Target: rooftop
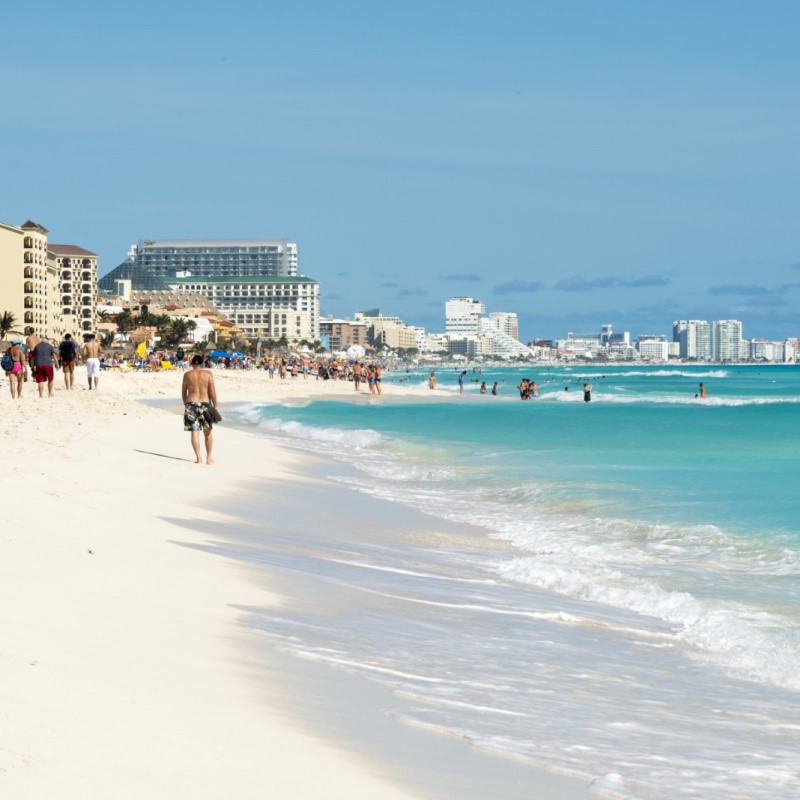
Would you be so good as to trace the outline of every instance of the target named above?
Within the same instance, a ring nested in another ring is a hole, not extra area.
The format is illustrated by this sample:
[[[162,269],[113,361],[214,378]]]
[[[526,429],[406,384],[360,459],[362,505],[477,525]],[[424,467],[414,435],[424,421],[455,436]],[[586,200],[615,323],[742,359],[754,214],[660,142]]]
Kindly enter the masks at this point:
[[[318,283],[314,280],[303,276],[223,276],[207,277],[197,276],[177,278],[164,278],[163,282],[168,285],[199,284],[258,284],[281,283],[289,284],[306,283]]]
[[[138,249],[171,247],[169,248],[198,247],[248,247],[271,246],[286,246],[290,244],[288,238],[264,238],[248,239],[140,239],[137,243]]]
[[[98,257],[95,253],[74,245],[62,244],[54,244],[48,243],[48,251],[58,256],[69,256]]]

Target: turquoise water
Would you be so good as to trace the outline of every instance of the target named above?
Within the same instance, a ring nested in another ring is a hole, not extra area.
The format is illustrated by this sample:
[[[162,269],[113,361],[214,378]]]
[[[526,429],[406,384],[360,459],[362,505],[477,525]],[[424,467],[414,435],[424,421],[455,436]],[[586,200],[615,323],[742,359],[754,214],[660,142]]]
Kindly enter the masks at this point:
[[[501,384],[499,397],[479,396],[477,383],[469,382],[463,400],[456,396],[456,373],[439,372],[439,398],[407,401],[316,402],[300,407],[270,405],[239,409],[239,422],[271,437],[330,455],[357,467],[363,478],[341,478],[344,491],[358,491],[478,528],[488,543],[444,554],[430,550],[360,555],[373,573],[392,574],[393,592],[431,611],[418,625],[399,612],[381,621],[383,648],[375,655],[375,628],[356,618],[327,639],[305,620],[264,620],[264,628],[303,655],[324,658],[334,640],[340,657],[374,675],[374,669],[413,672],[420,680],[403,681],[403,694],[417,698],[415,710],[401,717],[450,730],[486,748],[581,774],[623,797],[800,798],[800,771],[795,763],[800,741],[800,538],[795,485],[800,474],[800,368],[760,367],[509,369],[468,376]],[[539,399],[521,402],[513,388],[522,376],[538,381]],[[427,372],[386,376],[387,395],[394,380],[424,385]],[[584,403],[580,390],[584,377],[593,385],[592,402]],[[708,387],[707,399],[694,398],[700,380]],[[491,542],[506,542],[509,551],[501,556]],[[366,573],[347,577],[357,586]],[[477,643],[467,632],[481,630]],[[439,631],[433,647],[431,625]]]

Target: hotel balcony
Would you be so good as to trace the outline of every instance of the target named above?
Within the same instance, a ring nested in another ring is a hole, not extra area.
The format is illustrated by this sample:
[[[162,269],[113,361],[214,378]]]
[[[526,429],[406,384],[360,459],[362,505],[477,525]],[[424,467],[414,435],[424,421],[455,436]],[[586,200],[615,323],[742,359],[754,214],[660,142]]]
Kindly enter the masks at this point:
[[[34,302],[32,297],[28,297],[24,298],[24,307],[27,308],[33,308],[34,306]]]
[[[62,280],[72,280],[72,274],[71,270],[63,270],[61,274],[61,276]]]
[[[24,278],[28,279],[32,279],[34,276],[33,268],[31,267],[25,267],[24,272]]]
[[[82,278],[80,278],[84,281],[91,281],[92,279],[92,275],[89,271],[84,271],[82,274]]]
[[[24,322],[27,323],[33,323],[34,319],[33,312],[27,310],[24,314]]]
[[[63,306],[67,306],[72,304],[72,300],[71,295],[63,295],[62,297],[62,301],[61,301]]]
[[[23,247],[27,249],[32,249],[34,245],[33,244],[33,238],[31,237],[25,237],[23,243]]]
[[[82,317],[85,319],[90,319],[92,315],[92,311],[88,308],[84,308],[82,313]]]
[[[34,292],[33,283],[29,281],[24,283],[24,293],[27,294],[31,294]]]

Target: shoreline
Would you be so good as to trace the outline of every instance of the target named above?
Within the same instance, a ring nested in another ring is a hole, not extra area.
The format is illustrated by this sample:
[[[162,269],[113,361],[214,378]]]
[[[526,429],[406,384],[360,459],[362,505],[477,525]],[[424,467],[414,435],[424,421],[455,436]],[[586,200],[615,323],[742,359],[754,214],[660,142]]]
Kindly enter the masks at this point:
[[[335,710],[318,726],[304,727],[283,708],[277,711],[263,700],[267,674],[280,680],[266,696],[302,699],[315,680],[323,690],[344,685],[341,676],[311,678],[307,671],[278,663],[241,623],[242,607],[278,606],[288,599],[255,578],[252,568],[208,554],[221,543],[202,529],[208,525],[224,525],[232,519],[224,510],[245,481],[298,482],[313,495],[315,488],[305,469],[313,458],[223,426],[215,443],[216,465],[199,471],[179,419],[173,413],[143,404],[148,399],[179,401],[180,374],[101,375],[99,392],[87,395],[79,371],[74,392],[66,392],[56,376],[56,397],[39,400],[30,381],[21,402],[13,403],[6,390],[0,432],[7,458],[2,487],[9,501],[0,546],[4,644],[0,651],[4,680],[0,695],[5,713],[0,721],[0,789],[7,798],[100,798],[262,796],[265,785],[282,797],[450,798],[435,766],[412,787],[402,779],[404,756],[393,750],[393,733],[388,733],[386,762],[366,754],[352,742],[337,742]],[[262,376],[216,374],[221,405],[315,396],[340,399],[355,395],[300,378],[265,391]],[[452,752],[456,773],[468,769],[477,781],[493,765],[501,772],[513,771],[506,759],[477,752],[465,742],[409,729],[389,720],[407,750],[418,741],[417,759],[436,742]],[[535,785],[552,798],[584,797],[583,783],[523,764],[527,792]],[[386,396],[431,396],[430,390],[392,385]],[[358,711],[366,726],[386,722],[359,700]]]

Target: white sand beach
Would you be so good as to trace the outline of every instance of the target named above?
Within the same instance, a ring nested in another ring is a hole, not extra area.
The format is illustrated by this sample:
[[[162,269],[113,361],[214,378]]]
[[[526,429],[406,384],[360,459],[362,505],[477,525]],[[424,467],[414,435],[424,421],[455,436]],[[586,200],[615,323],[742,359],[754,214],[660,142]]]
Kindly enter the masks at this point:
[[[146,798],[330,798],[497,797],[576,798],[589,796],[581,782],[475,751],[464,742],[417,731],[380,715],[381,691],[353,685],[354,677],[333,675],[273,658],[241,622],[241,607],[286,603],[286,599],[243,566],[202,549],[211,543],[201,524],[226,522],[215,501],[232,495],[247,481],[307,481],[297,472],[304,455],[222,426],[216,431],[215,466],[195,465],[188,438],[176,413],[142,404],[143,397],[179,401],[181,372],[102,374],[98,392],[86,391],[83,369],[77,369],[75,390],[67,393],[57,372],[55,397],[38,399],[35,384],[27,382],[21,401],[11,401],[5,379],[0,396],[0,438],[4,454],[1,485],[4,506],[0,548],[0,795],[4,800]],[[268,382],[264,373],[215,373],[222,410],[228,401],[261,401],[352,393],[352,385],[301,379]],[[303,709],[324,694],[347,694],[357,706],[344,720],[334,706],[303,718]],[[347,731],[348,727],[383,744],[367,753]],[[427,390],[386,384],[385,394],[430,394]]]

